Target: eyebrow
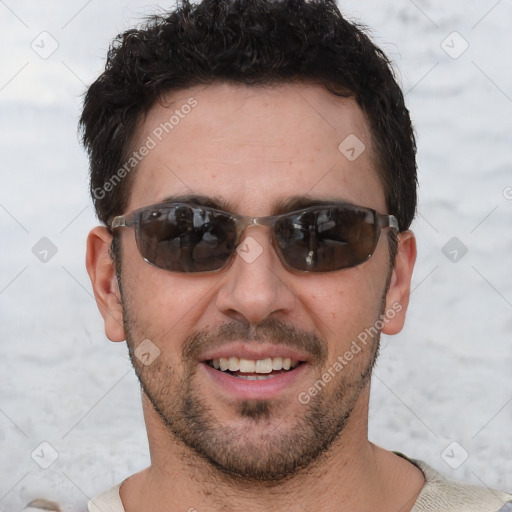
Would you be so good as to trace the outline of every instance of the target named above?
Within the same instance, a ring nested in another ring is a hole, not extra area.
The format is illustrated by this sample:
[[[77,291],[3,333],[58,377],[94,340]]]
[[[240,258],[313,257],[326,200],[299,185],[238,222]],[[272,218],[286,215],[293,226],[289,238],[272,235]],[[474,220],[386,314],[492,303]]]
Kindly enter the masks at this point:
[[[336,204],[354,204],[343,198],[323,198],[305,195],[301,196],[293,196],[285,199],[279,202],[275,205],[273,214],[287,213],[288,212],[299,210],[313,206],[322,206]]]
[[[326,198],[314,197],[306,195],[301,196],[291,196],[276,203],[270,215],[275,215],[299,210],[313,206],[323,206],[331,204],[355,204],[342,198]],[[218,196],[209,196],[198,194],[188,194],[184,195],[174,195],[168,196],[161,201],[163,203],[171,203],[175,202],[186,203],[217,209],[234,214],[236,209],[234,203]]]
[[[207,196],[199,194],[187,194],[183,195],[174,195],[168,196],[161,201],[163,203],[190,203],[199,206],[203,206],[212,208],[232,213],[234,212],[234,206],[232,202],[218,196]]]

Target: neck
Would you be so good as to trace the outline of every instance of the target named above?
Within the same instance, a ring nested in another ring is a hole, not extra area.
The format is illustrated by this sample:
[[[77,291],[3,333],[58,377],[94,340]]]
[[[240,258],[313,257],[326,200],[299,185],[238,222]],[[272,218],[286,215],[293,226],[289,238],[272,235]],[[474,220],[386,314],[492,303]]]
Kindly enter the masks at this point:
[[[367,410],[368,396],[361,396],[341,436],[316,463],[281,482],[249,482],[226,474],[172,437],[147,400],[143,400],[151,454],[151,467],[125,481],[121,489],[121,497],[127,512],[182,510],[193,512],[219,511],[228,512],[249,509],[254,512],[274,511],[295,512],[314,510],[325,512],[338,512],[377,509],[383,512],[390,510],[405,512],[411,509],[424,481],[421,471],[410,463],[370,443],[367,438]]]

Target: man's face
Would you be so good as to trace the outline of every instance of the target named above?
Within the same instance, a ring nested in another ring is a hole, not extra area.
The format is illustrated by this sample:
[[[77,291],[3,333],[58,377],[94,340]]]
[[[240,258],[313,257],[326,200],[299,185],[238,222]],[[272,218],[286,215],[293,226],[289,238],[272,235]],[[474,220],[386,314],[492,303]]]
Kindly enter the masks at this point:
[[[396,295],[386,294],[387,283],[396,281],[390,270],[387,230],[382,232],[375,254],[361,266],[329,273],[299,273],[285,268],[274,250],[269,227],[251,226],[243,234],[245,253],[236,254],[227,269],[203,275],[167,272],[145,262],[137,249],[133,229],[120,229],[122,302],[124,330],[135,367],[150,405],[145,414],[162,421],[175,438],[226,472],[258,480],[281,479],[316,460],[352,422],[364,421],[369,389],[368,378],[377,353],[378,335],[356,344],[362,349],[354,355],[353,342],[366,329],[374,326]],[[386,213],[384,194],[371,153],[371,140],[364,116],[354,101],[335,97],[321,87],[307,85],[281,86],[273,88],[239,87],[220,84],[185,90],[170,96],[165,106],[155,105],[141,125],[133,149],[141,147],[150,135],[158,143],[138,165],[126,213],[177,196],[204,196],[236,213],[251,216],[273,215],[281,204],[291,198],[345,201]],[[292,368],[257,374],[223,372],[212,365],[222,357],[254,361],[270,359],[279,368],[279,357],[291,359]],[[367,147],[354,161],[337,148],[349,136],[355,135]],[[148,338],[160,353],[148,366],[133,354],[137,346]],[[178,123],[158,140],[154,131],[168,121],[177,108],[182,114]],[[119,327],[107,321],[107,336],[120,340]],[[400,330],[401,315],[390,321],[390,330]],[[192,97],[198,102],[193,109],[180,109]],[[352,347],[353,359],[343,356]]]

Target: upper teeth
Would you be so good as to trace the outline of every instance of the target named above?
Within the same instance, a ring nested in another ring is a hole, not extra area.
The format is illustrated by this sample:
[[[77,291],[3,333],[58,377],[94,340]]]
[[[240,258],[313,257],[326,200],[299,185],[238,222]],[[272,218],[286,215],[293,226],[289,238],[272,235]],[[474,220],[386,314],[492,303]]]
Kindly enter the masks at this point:
[[[299,362],[288,358],[276,357],[257,360],[252,360],[235,357],[228,358],[213,359],[211,362],[214,368],[224,371],[228,370],[232,372],[238,371],[242,373],[270,373],[274,370],[288,370],[297,366]]]

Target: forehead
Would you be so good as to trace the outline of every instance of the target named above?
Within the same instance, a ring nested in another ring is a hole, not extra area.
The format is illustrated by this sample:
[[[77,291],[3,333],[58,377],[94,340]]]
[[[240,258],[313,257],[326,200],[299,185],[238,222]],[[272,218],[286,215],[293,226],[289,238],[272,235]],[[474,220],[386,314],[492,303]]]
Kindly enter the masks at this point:
[[[268,215],[275,204],[281,203],[291,197],[310,197],[314,199],[344,200],[385,211],[384,194],[372,154],[370,131],[364,115],[354,99],[337,97],[319,85],[293,84],[273,86],[237,86],[219,83],[207,86],[189,88],[169,95],[152,107],[139,126],[133,148],[140,153],[144,152],[137,167],[129,199],[129,210],[156,203],[171,195],[197,195],[219,198],[243,215]]]

